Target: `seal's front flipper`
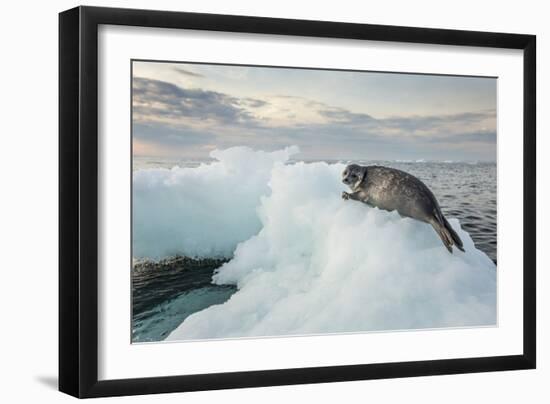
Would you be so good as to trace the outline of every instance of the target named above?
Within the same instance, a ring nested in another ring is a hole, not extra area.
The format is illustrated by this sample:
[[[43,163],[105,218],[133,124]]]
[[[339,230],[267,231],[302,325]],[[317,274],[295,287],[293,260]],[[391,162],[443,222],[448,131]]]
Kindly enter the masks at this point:
[[[361,200],[359,197],[359,192],[349,193],[345,191],[343,191],[342,194],[342,199],[347,200],[351,199],[352,200],[357,200],[357,201]]]

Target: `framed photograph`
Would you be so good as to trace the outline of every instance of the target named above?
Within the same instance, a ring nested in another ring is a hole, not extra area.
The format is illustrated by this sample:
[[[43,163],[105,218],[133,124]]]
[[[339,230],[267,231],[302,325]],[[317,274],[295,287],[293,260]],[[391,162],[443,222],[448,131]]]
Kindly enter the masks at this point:
[[[60,165],[59,389],[78,398],[418,376],[536,368],[535,219],[535,36],[527,35],[173,12],[80,7],[59,14]]]

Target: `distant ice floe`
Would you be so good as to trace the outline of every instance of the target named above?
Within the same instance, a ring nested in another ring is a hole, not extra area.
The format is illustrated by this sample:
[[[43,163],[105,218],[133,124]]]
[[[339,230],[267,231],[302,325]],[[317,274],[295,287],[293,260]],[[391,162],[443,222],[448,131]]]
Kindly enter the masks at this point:
[[[284,164],[296,149],[291,148],[272,153],[255,152],[246,147],[212,152],[218,162],[187,169],[136,171],[134,179],[134,256],[158,257],[173,254],[234,257],[215,272],[213,283],[237,285],[238,290],[229,300],[191,315],[168,336],[167,340],[179,340],[365,331],[494,325],[496,321],[496,269],[494,263],[482,252],[476,249],[468,233],[461,229],[457,219],[449,219],[463,241],[466,251],[449,254],[429,225],[353,201],[342,201],[341,173],[345,164],[309,163]]]

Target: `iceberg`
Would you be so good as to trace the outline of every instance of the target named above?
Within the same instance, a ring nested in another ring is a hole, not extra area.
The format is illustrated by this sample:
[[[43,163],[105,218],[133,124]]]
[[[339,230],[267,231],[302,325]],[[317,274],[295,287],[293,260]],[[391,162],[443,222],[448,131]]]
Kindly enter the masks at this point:
[[[192,169],[152,170],[137,173],[134,179],[134,232],[134,250],[140,254],[157,256],[170,253],[205,255],[223,255],[231,259],[214,272],[213,283],[220,285],[236,285],[237,291],[226,301],[188,316],[166,339],[179,340],[421,329],[426,328],[491,326],[496,324],[496,266],[486,254],[476,248],[471,238],[456,218],[448,219],[463,241],[466,252],[455,251],[450,255],[429,225],[353,201],[342,201],[341,173],[345,165],[321,162],[285,164],[295,149],[291,148],[272,153],[255,152],[245,147],[214,152],[218,162]]]

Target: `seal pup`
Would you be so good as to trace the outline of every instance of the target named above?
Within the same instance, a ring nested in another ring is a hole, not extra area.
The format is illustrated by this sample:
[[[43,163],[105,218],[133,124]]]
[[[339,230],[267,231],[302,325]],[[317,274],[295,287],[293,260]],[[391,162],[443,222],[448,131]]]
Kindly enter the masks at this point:
[[[360,201],[374,207],[389,211],[396,210],[401,216],[408,217],[431,224],[447,249],[451,254],[453,245],[464,252],[462,241],[442,213],[439,205],[434,195],[424,183],[414,176],[398,169],[381,166],[361,166],[354,164],[349,164],[342,173],[342,181],[354,192],[350,193],[344,191],[341,196],[345,200],[350,199]]]

